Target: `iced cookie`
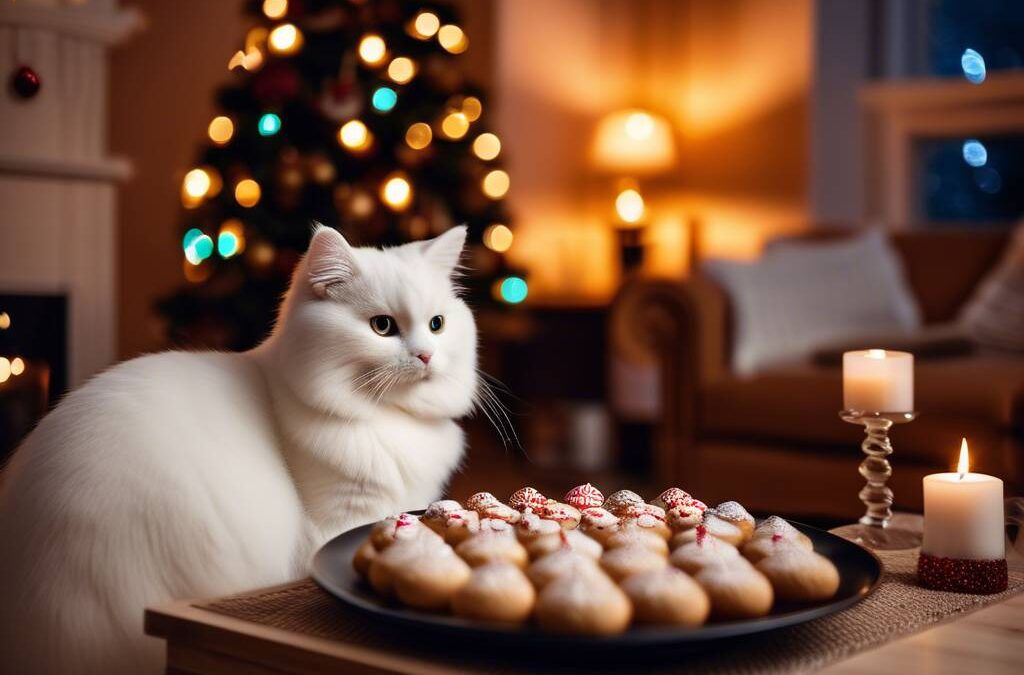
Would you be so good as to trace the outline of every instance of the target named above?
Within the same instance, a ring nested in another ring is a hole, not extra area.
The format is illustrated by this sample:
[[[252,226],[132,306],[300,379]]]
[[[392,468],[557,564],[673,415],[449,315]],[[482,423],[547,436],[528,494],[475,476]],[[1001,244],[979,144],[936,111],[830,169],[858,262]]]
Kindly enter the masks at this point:
[[[562,548],[566,548],[577,551],[581,554],[596,560],[602,555],[603,549],[600,543],[578,530],[563,530],[559,527],[559,532],[536,539],[528,545],[527,550],[531,559],[536,559]]]
[[[519,623],[528,619],[533,610],[536,598],[536,591],[524,574],[517,566],[503,562],[495,562],[474,568],[468,582],[462,585],[452,598],[452,607],[455,614],[468,618],[487,621]]]
[[[365,578],[368,576],[370,565],[377,554],[377,550],[368,538],[357,550],[353,557],[352,563],[354,568],[359,575]]]
[[[488,534],[492,533],[501,535],[512,538],[515,538],[515,526],[504,520],[495,518],[481,518],[479,522],[479,534]]]
[[[574,529],[579,525],[581,516],[580,511],[571,505],[555,502],[549,502],[542,507],[538,513],[542,518],[557,522],[565,529]]]
[[[766,577],[742,557],[738,557],[731,562],[706,566],[694,577],[710,598],[712,616],[721,620],[746,619],[764,616],[770,611],[774,598],[772,586]]]
[[[449,515],[454,512],[461,511],[463,507],[459,502],[452,500],[439,500],[430,504],[421,518],[422,523],[437,533],[443,535]]]
[[[576,575],[589,572],[594,573],[600,572],[597,563],[592,559],[570,549],[560,549],[533,562],[527,569],[527,575],[531,581],[538,589],[542,589],[553,580],[564,575]]]
[[[787,546],[774,552],[757,563],[756,568],[768,578],[778,599],[787,601],[806,602],[822,601],[832,597],[838,589],[840,579],[838,571],[832,562],[823,556],[798,546]]]
[[[479,512],[482,519],[502,520],[513,525],[520,520],[521,516],[520,512],[508,505],[499,502],[483,507]]]
[[[468,498],[465,503],[467,509],[474,510],[481,514],[488,507],[502,503],[494,495],[488,492],[479,492]]]
[[[522,544],[528,547],[530,543],[541,537],[552,535],[556,535],[563,531],[560,525],[554,521],[540,518],[536,513],[529,512],[525,512],[520,520],[515,527],[517,537]]]
[[[671,566],[667,566],[659,569],[635,574],[622,581],[621,587],[633,603],[635,619],[642,623],[694,627],[704,624],[710,611],[710,602],[708,596],[698,583],[687,574]]]
[[[813,550],[813,544],[809,538],[794,527],[787,521],[777,516],[771,516],[756,527],[750,541],[742,547],[743,553],[751,562],[756,563],[777,550],[793,545],[808,550]]]
[[[637,528],[651,532],[659,536],[667,541],[672,536],[672,532],[664,520],[657,517],[649,513],[642,513],[634,517],[626,516],[621,519],[621,529]]]
[[[420,521],[419,517],[408,513],[403,513],[396,516],[390,516],[374,525],[369,536],[371,542],[378,551],[387,548],[398,539],[410,539],[418,537],[423,531],[428,529]]]
[[[480,518],[477,512],[472,510],[461,510],[449,514],[445,525],[444,536],[444,540],[454,547],[471,536],[479,532],[480,524]]]
[[[749,561],[755,564],[781,550],[794,548],[806,551],[810,550],[799,543],[797,539],[790,537],[786,537],[780,534],[775,534],[769,537],[756,537],[742,547],[742,553]]]
[[[610,549],[631,546],[640,546],[648,548],[664,557],[668,555],[669,547],[661,536],[643,528],[630,527],[621,529],[607,538],[605,542],[606,548]]]
[[[545,496],[535,489],[527,486],[519,489],[510,496],[508,502],[509,506],[521,512],[531,509],[536,512],[549,501]]]
[[[535,612],[539,624],[543,630],[557,633],[585,635],[612,635],[626,631],[632,615],[632,605],[624,592],[601,572],[562,576],[548,583],[539,594]]]
[[[589,536],[602,543],[619,529],[620,523],[620,518],[609,511],[601,507],[584,509],[581,513],[580,529]]]
[[[734,501],[728,501],[720,504],[711,511],[715,516],[737,527],[741,532],[743,536],[743,543],[751,540],[756,524],[756,522],[753,516],[740,504]]]
[[[504,561],[520,567],[525,567],[528,561],[527,552],[515,537],[493,532],[477,534],[464,541],[455,548],[456,552],[472,567],[477,567],[491,562]]]
[[[727,563],[741,557],[739,551],[732,545],[702,532],[703,526],[698,526],[697,531],[697,537],[695,541],[687,543],[673,550],[669,560],[673,565],[690,574],[696,574],[705,567],[710,565]]]
[[[648,515],[660,520],[664,521],[666,517],[666,511],[657,505],[642,503],[644,504],[635,504],[624,507],[618,515],[622,518],[638,518],[644,515]]]
[[[638,506],[644,504],[644,499],[634,492],[627,490],[620,490],[608,496],[603,506],[604,509],[620,517],[627,507],[632,506]]]
[[[669,508],[666,513],[666,523],[671,530],[675,533],[692,529],[701,524],[703,521],[705,510],[701,508],[696,504],[685,504],[681,503]]]
[[[620,581],[634,574],[662,569],[667,565],[665,557],[659,553],[642,546],[626,546],[605,551],[599,561],[602,568],[608,575],[616,581]]]
[[[385,549],[377,553],[370,562],[368,574],[368,580],[375,591],[382,595],[389,596],[393,593],[395,573],[401,568],[411,565],[431,549],[444,548],[450,548],[437,536],[432,538],[420,537],[395,541]]]
[[[697,532],[701,527],[709,535],[718,539],[722,540],[735,546],[743,542],[743,533],[739,528],[709,512],[705,513],[700,527],[681,531],[674,534],[671,540],[671,545],[673,549],[697,539]]]
[[[651,503],[667,511],[677,505],[692,499],[691,495],[685,491],[677,487],[670,487],[664,491],[655,499]]]
[[[411,559],[409,563],[396,567],[393,572],[393,584],[395,593],[402,602],[413,608],[434,611],[447,609],[453,596],[470,579],[470,568],[448,545],[426,547],[421,555]]]
[[[581,511],[588,508],[600,507],[605,501],[603,494],[596,487],[589,483],[573,487],[564,497],[564,502]]]

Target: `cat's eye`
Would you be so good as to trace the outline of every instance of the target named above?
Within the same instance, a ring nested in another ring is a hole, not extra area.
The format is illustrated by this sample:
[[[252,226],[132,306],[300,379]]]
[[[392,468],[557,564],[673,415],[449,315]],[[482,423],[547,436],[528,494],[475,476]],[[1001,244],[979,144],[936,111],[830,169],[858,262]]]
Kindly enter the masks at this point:
[[[375,315],[370,320],[370,325],[373,331],[379,335],[384,336],[389,336],[396,335],[398,331],[397,323],[392,316],[384,315]]]
[[[440,315],[436,315],[430,319],[429,326],[430,330],[434,333],[440,333],[444,326],[444,317]]]

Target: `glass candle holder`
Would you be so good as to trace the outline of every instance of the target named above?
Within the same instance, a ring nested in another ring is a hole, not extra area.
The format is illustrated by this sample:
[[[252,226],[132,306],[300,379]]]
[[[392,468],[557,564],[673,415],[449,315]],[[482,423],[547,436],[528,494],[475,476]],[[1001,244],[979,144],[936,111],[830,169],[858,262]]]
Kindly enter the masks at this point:
[[[857,523],[838,528],[837,533],[844,537],[873,549],[888,550],[899,550],[917,547],[921,541],[920,533],[890,527],[894,494],[887,484],[892,474],[892,467],[888,458],[894,451],[888,435],[892,425],[910,422],[916,418],[916,412],[873,412],[853,410],[843,410],[838,414],[843,421],[864,426],[866,438],[860,446],[866,457],[859,466],[859,472],[866,482],[859,495],[867,510]]]

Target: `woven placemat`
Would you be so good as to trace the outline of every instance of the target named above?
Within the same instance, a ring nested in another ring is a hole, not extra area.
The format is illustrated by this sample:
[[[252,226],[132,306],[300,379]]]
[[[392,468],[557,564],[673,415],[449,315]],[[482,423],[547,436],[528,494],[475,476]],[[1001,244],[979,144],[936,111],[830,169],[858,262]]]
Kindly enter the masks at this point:
[[[643,664],[645,674],[692,673],[727,674],[760,673],[791,673],[812,670],[946,621],[951,620],[1024,591],[1024,564],[1011,562],[1009,589],[1001,594],[981,596],[925,590],[915,585],[917,551],[877,552],[884,565],[883,579],[873,595],[849,609],[811,622],[752,637],[736,639],[703,652],[681,654],[679,658],[660,657]],[[525,655],[508,658],[494,649],[474,650],[472,645],[457,645],[410,635],[410,631],[380,624],[344,606],[307,579],[291,585],[195,605],[201,608],[251,622],[319,638],[355,644],[454,671],[504,673],[526,670],[532,673],[598,672],[622,669],[623,662],[602,655],[601,662],[581,664],[538,662]],[[634,660],[638,655],[633,649],[627,657]]]

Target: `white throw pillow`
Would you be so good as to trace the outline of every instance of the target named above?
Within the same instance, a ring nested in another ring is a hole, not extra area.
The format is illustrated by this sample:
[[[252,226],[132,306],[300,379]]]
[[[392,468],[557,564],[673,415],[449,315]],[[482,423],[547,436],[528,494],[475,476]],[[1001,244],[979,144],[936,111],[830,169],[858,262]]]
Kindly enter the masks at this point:
[[[1018,226],[999,265],[985,278],[961,310],[960,319],[965,328],[979,345],[993,349],[1024,352],[1024,224]]]
[[[804,359],[822,345],[863,334],[877,334],[881,331],[919,328],[921,324],[920,310],[904,277],[901,261],[883,233],[877,230],[869,230],[863,234],[836,242],[783,241],[770,246],[759,260],[753,262],[707,261],[702,269],[724,288],[731,302],[734,320],[733,369],[737,374],[749,375],[774,365]]]

